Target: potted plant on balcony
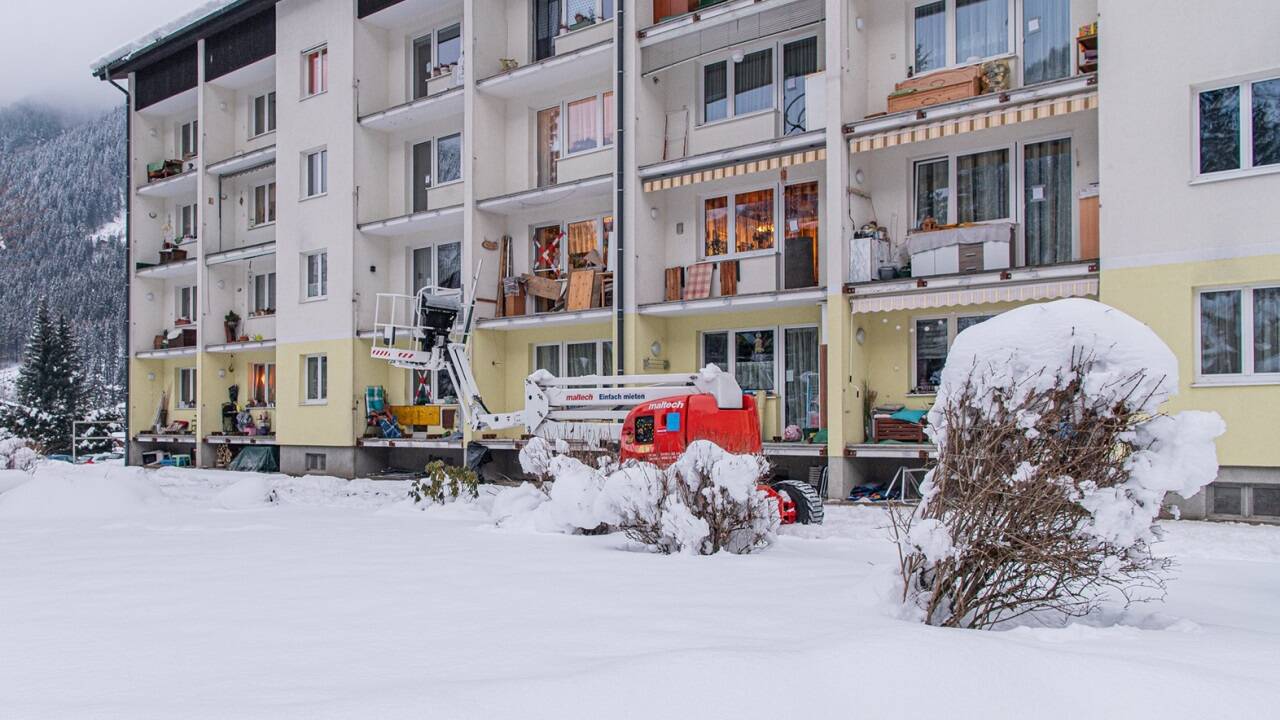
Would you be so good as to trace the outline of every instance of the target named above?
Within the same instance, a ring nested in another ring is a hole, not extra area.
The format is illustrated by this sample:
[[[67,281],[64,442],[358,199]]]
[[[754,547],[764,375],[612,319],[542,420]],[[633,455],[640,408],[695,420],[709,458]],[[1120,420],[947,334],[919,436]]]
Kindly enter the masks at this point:
[[[234,310],[230,310],[224,317],[224,326],[227,343],[235,342],[238,335],[239,326],[241,318]]]
[[[582,13],[579,12],[574,15],[574,22],[568,26],[567,30],[571,32],[588,26],[594,24],[595,20],[594,12]]]

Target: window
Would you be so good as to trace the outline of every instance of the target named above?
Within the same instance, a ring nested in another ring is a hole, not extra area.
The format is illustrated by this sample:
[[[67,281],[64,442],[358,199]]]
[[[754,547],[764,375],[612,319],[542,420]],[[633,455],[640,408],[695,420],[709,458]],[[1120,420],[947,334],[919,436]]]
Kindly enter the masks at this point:
[[[305,299],[319,299],[327,296],[327,251],[320,251],[304,255],[306,284],[305,289]]]
[[[1070,0],[1023,0],[1023,82],[1027,85],[1059,79],[1071,75],[1074,58],[1074,47],[1070,14]]]
[[[533,349],[534,370],[545,370],[555,375],[573,378],[594,375],[613,375],[612,341],[607,340],[588,341],[535,345]]]
[[[305,383],[304,403],[322,403],[327,401],[327,356],[322,354],[304,356],[305,367],[304,377]]]
[[[316,197],[327,193],[327,148],[310,152],[305,155],[305,163],[304,198]]]
[[[275,181],[255,186],[253,192],[252,216],[250,223],[251,228],[273,223],[276,219],[276,184]]]
[[[704,236],[703,251],[706,258],[744,254],[773,249],[775,244],[775,192],[773,188],[733,194],[733,214],[728,213],[730,197],[709,198],[704,200],[703,227]],[[728,244],[728,237],[734,238],[732,249]]]
[[[197,393],[196,368],[179,368],[177,381],[178,385],[177,404],[177,409],[195,409]]]
[[[412,150],[412,211],[417,212],[428,210],[428,192],[432,184],[432,141],[428,140],[413,145]]]
[[[727,62],[722,61],[704,66],[703,71],[703,122],[711,122],[728,117],[727,86]]]
[[[562,27],[567,30],[572,31],[613,17],[613,0],[560,0],[563,8],[562,21]]]
[[[454,24],[437,31],[437,61],[439,66],[446,67],[458,64],[461,60],[462,54],[462,44],[459,24]]]
[[[429,95],[428,83],[432,76],[433,65],[432,61],[433,35],[428,35],[414,40],[412,52],[413,56],[414,100]]]
[[[1010,151],[1007,147],[994,150],[961,156],[923,160],[914,164],[914,179],[915,227],[920,227],[926,218],[932,218],[940,224],[979,222],[1007,219],[1011,217],[1010,206]],[[1047,171],[1046,186],[1054,174]],[[1066,170],[1070,169],[1068,152]],[[1069,183],[1066,192],[1070,195]],[[1051,171],[1058,166],[1050,166]]]
[[[304,53],[304,87],[303,91],[304,97],[310,97],[327,91],[327,47],[322,46]]]
[[[1280,382],[1280,286],[1213,289],[1198,293],[1199,334],[1197,367],[1201,382],[1263,381]]]
[[[595,259],[592,252],[599,256],[599,263],[607,262],[609,242],[613,227],[613,216],[605,216],[572,221],[563,224],[537,227],[533,232],[533,265],[535,273],[548,277],[560,277],[569,270],[591,267]]]
[[[178,147],[180,157],[185,160],[193,158],[197,156],[199,143],[198,137],[198,121],[194,120],[181,125],[178,131]]]
[[[912,74],[920,74],[951,66],[971,64],[981,60],[1009,53],[1012,43],[1011,0],[936,0],[917,4],[913,7],[912,28],[913,61]],[[1050,15],[1057,9],[1047,7],[1058,3],[1067,4],[1069,0],[1024,0],[1029,28],[1039,28],[1061,15]],[[1069,27],[1046,26],[1046,40],[1051,32],[1063,42],[1069,41]],[[1029,14],[1033,11],[1040,14],[1033,17]]]
[[[1209,512],[1212,515],[1240,518],[1260,517],[1274,519],[1280,516],[1280,487],[1260,484],[1233,484],[1214,482],[1207,489]]]
[[[1072,183],[1072,155],[1070,138],[1027,144],[1023,150],[1023,207],[1024,211],[1025,257],[1028,265],[1045,265],[1069,261],[1073,258],[1072,239],[1073,200]]]
[[[783,329],[784,349],[784,427],[794,425],[804,429],[816,429],[822,426],[821,415],[821,378],[819,360],[820,345],[818,327],[799,327]]]
[[[819,185],[817,180],[786,186],[783,191],[784,218],[783,289],[817,287],[819,279],[819,249],[820,203]]]
[[[250,399],[254,406],[261,407],[270,407],[275,405],[276,399],[275,391],[276,375],[276,367],[274,363],[253,363],[251,367],[251,388]]]
[[[252,276],[252,288],[253,292],[251,310],[253,315],[257,316],[274,315],[276,306],[276,272],[256,274]]]
[[[310,472],[322,472],[326,470],[327,460],[327,456],[322,453],[304,453],[304,461],[305,471]]]
[[[613,92],[606,92],[601,94],[567,102],[564,109],[567,125],[567,141],[565,151],[566,156],[591,150],[613,143]]]
[[[540,110],[537,115],[537,172],[538,188],[556,184],[558,178],[557,167],[560,156],[559,136],[560,132],[560,106]]]
[[[614,93],[611,91],[603,93],[602,98],[602,111],[603,115],[602,124],[602,134],[603,144],[607,146],[613,145],[616,128],[616,120],[614,102]]]
[[[460,180],[462,175],[461,162],[462,142],[460,133],[440,138],[437,142],[436,167],[439,183],[443,184]]]
[[[773,107],[773,64],[772,49],[768,48],[747,54],[734,69],[734,115],[743,115]]]
[[[1197,132],[1197,166],[1199,176],[1280,166],[1280,77],[1198,91]]]
[[[195,321],[196,313],[196,288],[192,286],[176,288],[175,318],[178,323],[190,323]]]
[[[805,76],[820,70],[818,40],[816,35],[784,41],[748,52],[734,52],[740,61],[730,59],[703,64],[701,71],[701,124],[778,108],[781,102],[781,135],[805,131],[808,126],[805,117]],[[781,86],[775,80],[782,77]]]
[[[254,97],[252,102],[250,122],[250,137],[257,137],[275,131],[276,127],[276,93],[272,91],[265,94]]]
[[[179,220],[179,235],[181,239],[193,239],[197,237],[197,216],[198,206],[195,204],[181,205],[178,210]]]
[[[412,280],[413,290],[415,294],[424,287],[434,287],[450,289],[460,289],[461,243],[453,242],[413,249],[412,254],[413,276]]]
[[[994,316],[988,315],[952,316],[944,317],[920,318],[914,319],[912,327],[913,345],[913,373],[911,383],[911,393],[933,393],[937,389],[950,347],[957,334]]]
[[[729,332],[716,332],[704,333],[702,337],[703,366],[712,364],[734,375],[744,392],[775,392],[775,341],[776,331],[772,329],[754,329]]]
[[[457,395],[448,371],[412,370],[411,375],[413,391],[412,404],[418,405],[444,404],[442,405],[458,404]]]
[[[437,75],[437,70],[442,71],[461,62],[462,48],[459,24],[453,24],[413,40],[413,98],[417,99],[429,95],[429,81]],[[432,58],[434,46],[435,62]]]
[[[806,76],[818,70],[817,46],[816,36],[785,44],[783,48],[783,95],[782,99],[783,117],[783,135],[805,132],[811,126],[818,127],[806,118]]]

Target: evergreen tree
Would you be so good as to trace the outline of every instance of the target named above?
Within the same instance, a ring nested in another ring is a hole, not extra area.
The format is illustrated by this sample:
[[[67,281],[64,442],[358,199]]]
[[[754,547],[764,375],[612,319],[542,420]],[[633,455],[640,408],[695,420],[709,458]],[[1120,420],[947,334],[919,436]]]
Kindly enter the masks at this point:
[[[51,386],[50,379],[53,369],[56,339],[54,329],[51,323],[46,298],[42,295],[38,301],[35,318],[32,323],[22,355],[21,365],[16,385],[17,401],[23,405],[38,407],[47,405],[53,398],[49,391]]]
[[[43,296],[38,303],[37,310],[24,352],[17,383],[17,406],[6,410],[0,421],[15,435],[36,441],[46,453],[65,453],[71,450],[72,422],[79,418],[83,404],[83,383],[74,336],[70,323],[65,316],[60,316],[56,324],[51,321],[46,302]]]

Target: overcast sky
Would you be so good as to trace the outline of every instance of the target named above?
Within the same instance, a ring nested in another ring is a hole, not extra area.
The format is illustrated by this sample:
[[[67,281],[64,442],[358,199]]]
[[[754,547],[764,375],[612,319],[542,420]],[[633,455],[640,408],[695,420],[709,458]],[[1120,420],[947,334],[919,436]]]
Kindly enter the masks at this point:
[[[39,0],[35,2],[0,0],[0,106],[28,98],[50,102],[78,110],[99,110],[122,101],[122,95],[114,88],[91,77],[89,67],[98,58],[202,4],[205,0]]]

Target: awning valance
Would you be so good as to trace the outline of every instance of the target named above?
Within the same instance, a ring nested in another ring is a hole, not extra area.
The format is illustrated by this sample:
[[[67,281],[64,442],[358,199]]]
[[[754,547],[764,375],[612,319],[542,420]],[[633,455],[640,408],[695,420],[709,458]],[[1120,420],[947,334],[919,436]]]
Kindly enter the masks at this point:
[[[826,148],[816,148],[763,159],[748,161],[651,180],[645,181],[643,185],[644,192],[662,191],[698,183],[725,179],[747,174],[770,171],[792,166],[822,161],[826,159]]]
[[[1097,296],[1099,284],[1097,277],[1071,280],[1049,281],[970,288],[961,288],[891,295],[851,298],[851,307],[854,314],[962,306],[991,303],[1039,301],[1069,297]]]
[[[1084,92],[988,110],[982,110],[941,120],[906,127],[889,129],[851,138],[849,142],[851,153],[859,153],[937,139],[1078,112],[1096,109],[1098,105],[1098,95],[1096,89]]]

